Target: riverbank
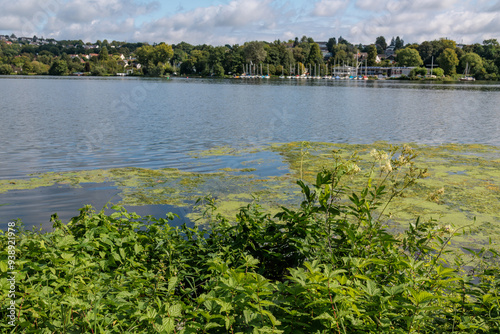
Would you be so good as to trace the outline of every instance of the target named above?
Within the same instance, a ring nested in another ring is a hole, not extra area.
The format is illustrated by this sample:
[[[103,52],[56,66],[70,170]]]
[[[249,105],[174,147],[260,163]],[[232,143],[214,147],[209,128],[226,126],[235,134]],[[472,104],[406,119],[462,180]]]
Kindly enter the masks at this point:
[[[415,220],[396,234],[387,231],[391,202],[412,197],[406,193],[422,181],[439,174],[438,169],[423,170],[416,162],[415,151],[408,145],[397,148],[376,142],[368,152],[365,147],[302,142],[271,146],[289,162],[292,180],[298,175],[299,199],[273,213],[257,203],[243,206],[236,216],[218,215],[215,208],[219,200],[209,197],[204,208],[207,229],[168,226],[172,214],[163,219],[139,216],[116,206],[109,216],[86,207],[66,225],[54,217],[54,232],[44,233],[25,231],[19,223],[11,222],[8,233],[0,233],[0,246],[10,252],[0,258],[0,270],[12,276],[10,282],[1,286],[3,291],[12,290],[13,294],[3,293],[1,303],[12,305],[12,320],[0,325],[6,331],[35,330],[120,333],[129,332],[195,333],[200,332],[221,333],[251,330],[272,333],[325,332],[353,333],[406,332],[433,333],[437,330],[447,332],[460,328],[463,333],[487,332],[500,325],[499,280],[498,256],[493,243],[469,250],[469,258],[451,253],[450,243],[464,235],[475,236],[464,228],[424,219]],[[457,155],[459,160],[472,162],[496,182],[497,175],[486,161],[497,162],[498,148],[478,145],[466,147],[446,145],[426,157],[431,164]],[[134,181],[152,188],[173,171],[142,171],[135,169],[130,171]],[[116,170],[98,177],[122,176],[128,180],[127,170]],[[61,181],[76,180],[83,175],[51,175]],[[449,202],[440,191],[429,196],[427,200]],[[1,309],[0,315],[7,319],[10,310]],[[325,167],[317,174],[312,170],[319,166]],[[182,186],[190,186],[193,182],[183,181]],[[434,150],[421,147],[422,152]]]
[[[233,218],[240,208],[256,200],[267,212],[276,213],[282,205],[286,206],[301,200],[300,189],[294,184],[297,178],[313,184],[316,173],[333,165],[332,150],[340,150],[345,157],[356,153],[361,173],[350,180],[352,189],[357,190],[364,186],[364,178],[372,163],[371,150],[387,150],[391,145],[381,142],[368,145],[338,144],[311,142],[292,142],[284,144],[274,144],[258,150],[223,147],[191,153],[193,164],[201,165],[224,159],[237,159],[239,167],[222,168],[214,172],[189,172],[189,163],[181,170],[173,168],[156,169],[138,168],[123,168],[101,169],[66,172],[39,173],[23,179],[0,180],[0,193],[25,190],[26,194],[42,187],[59,186],[80,187],[87,184],[103,184],[116,190],[115,203],[132,207],[148,205],[166,205],[185,208],[186,216],[191,222],[204,223],[199,211],[193,209],[196,200],[210,194],[217,199],[217,213]],[[475,233],[471,236],[454,238],[454,243],[460,247],[475,247],[488,244],[490,237],[500,235],[500,187],[500,174],[498,168],[500,149],[494,146],[449,144],[437,146],[429,146],[412,144],[417,155],[415,161],[418,165],[427,168],[426,177],[421,180],[402,197],[395,197],[387,209],[387,223],[394,232],[404,229],[418,217],[424,220],[434,219],[442,226],[467,227]],[[281,171],[268,169],[281,165]],[[266,158],[265,152],[274,153]],[[273,162],[278,157],[282,160]]]

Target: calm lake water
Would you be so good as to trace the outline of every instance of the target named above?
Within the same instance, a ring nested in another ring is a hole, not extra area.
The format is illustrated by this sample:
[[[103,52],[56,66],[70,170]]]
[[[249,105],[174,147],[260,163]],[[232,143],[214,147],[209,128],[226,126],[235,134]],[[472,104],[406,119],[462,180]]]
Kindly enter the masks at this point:
[[[32,173],[132,166],[150,168],[175,168],[208,172],[239,164],[234,159],[220,160],[198,166],[188,163],[194,159],[186,153],[226,145],[237,148],[258,147],[273,142],[306,141],[321,141],[347,143],[370,143],[381,140],[393,143],[412,142],[427,144],[456,143],[478,143],[500,146],[500,83],[450,83],[446,84],[372,81],[240,80],[194,79],[176,78],[172,80],[136,78],[34,77],[0,77],[0,179],[25,178]],[[94,199],[98,206],[112,197],[113,188],[105,188],[110,193],[100,199],[103,189],[90,187],[64,197],[56,202],[64,208],[49,203],[58,195],[50,191],[41,192],[25,191],[26,196],[16,192],[0,194],[0,207],[0,223],[19,216],[30,221],[39,214],[42,207],[49,211],[74,211]]]

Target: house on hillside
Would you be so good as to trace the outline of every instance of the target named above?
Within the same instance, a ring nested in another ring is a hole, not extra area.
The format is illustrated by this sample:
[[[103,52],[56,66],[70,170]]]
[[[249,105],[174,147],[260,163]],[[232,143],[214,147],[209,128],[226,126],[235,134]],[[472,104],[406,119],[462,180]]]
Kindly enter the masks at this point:
[[[388,57],[395,54],[395,46],[393,45],[391,45],[387,47],[385,51],[385,56]]]
[[[329,58],[333,55],[328,51],[327,42],[317,42],[318,46],[319,45],[321,53],[322,53],[323,58]]]

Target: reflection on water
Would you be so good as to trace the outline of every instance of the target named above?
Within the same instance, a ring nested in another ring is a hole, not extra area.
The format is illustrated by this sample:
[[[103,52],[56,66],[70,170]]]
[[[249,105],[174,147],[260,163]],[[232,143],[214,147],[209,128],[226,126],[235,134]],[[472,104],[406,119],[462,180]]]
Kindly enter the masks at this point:
[[[380,140],[432,144],[455,142],[500,145],[500,93],[500,84],[443,83],[432,84],[391,81],[265,80],[157,79],[117,78],[37,78],[1,77],[0,92],[13,103],[1,103],[0,116],[2,121],[0,178],[7,179],[37,172],[131,166],[154,168],[172,167],[183,168],[190,157],[185,153],[225,145],[236,147],[256,147],[272,142],[300,141],[304,140],[349,143],[369,143]]]
[[[4,193],[0,193],[0,202],[1,206],[0,223],[1,228],[5,229],[6,223],[17,219],[21,219],[27,229],[31,229],[32,226],[37,227],[43,227],[43,231],[51,229],[50,218],[52,214],[57,213],[62,222],[66,223],[73,217],[78,215],[78,210],[85,205],[92,205],[97,212],[106,206],[111,207],[113,203],[118,203],[121,199],[117,195],[120,191],[110,184],[82,183],[79,188],[75,188],[68,185],[59,185],[47,187],[42,187],[31,190],[15,190]],[[142,216],[147,215],[152,215],[159,218],[165,218],[168,212],[172,212],[178,214],[179,218],[172,221],[172,225],[180,225],[184,223],[190,226],[194,225],[185,217],[186,213],[185,208],[178,208],[168,205],[145,205],[147,206],[136,207],[124,206],[130,212],[135,212]],[[114,210],[108,209],[104,211],[109,214]]]
[[[316,141],[346,143],[370,143],[381,140],[393,143],[410,142],[425,144],[458,143],[477,143],[500,146],[500,85],[496,83],[421,83],[394,81],[264,80],[195,79],[177,78],[173,80],[136,78],[36,77],[0,76],[0,90],[3,102],[0,106],[0,179],[26,178],[28,174],[49,172],[132,166],[148,168],[175,168],[200,172],[212,172],[226,167],[239,168],[244,158],[201,159],[189,154],[220,146],[253,149],[269,143],[297,141]],[[59,188],[1,194],[0,204],[11,203],[0,207],[2,217],[14,217],[24,214],[30,205],[35,206],[42,224],[54,211],[72,217],[76,209],[95,199],[97,208],[107,202],[114,190],[97,190],[89,186],[81,189]],[[282,164],[277,157],[256,157],[276,162],[259,166],[256,173],[263,176],[283,174]]]

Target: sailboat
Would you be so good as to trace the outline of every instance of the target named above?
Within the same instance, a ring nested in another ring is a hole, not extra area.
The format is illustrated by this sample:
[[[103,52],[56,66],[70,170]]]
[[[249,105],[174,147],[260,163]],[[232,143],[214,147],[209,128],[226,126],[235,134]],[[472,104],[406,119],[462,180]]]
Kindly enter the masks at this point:
[[[460,81],[475,81],[475,78],[471,76],[469,76],[469,66],[467,62],[466,67],[466,68],[464,72],[464,76],[460,78]]]

